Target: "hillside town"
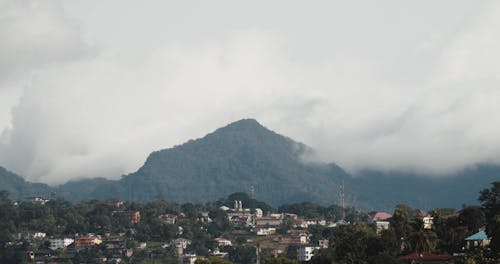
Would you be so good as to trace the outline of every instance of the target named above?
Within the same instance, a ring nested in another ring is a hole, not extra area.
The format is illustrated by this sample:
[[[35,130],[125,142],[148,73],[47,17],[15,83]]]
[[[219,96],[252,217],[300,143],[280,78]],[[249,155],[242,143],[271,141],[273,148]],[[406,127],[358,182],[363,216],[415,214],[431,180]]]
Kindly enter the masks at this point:
[[[353,258],[363,258],[370,263],[498,263],[498,252],[492,242],[489,205],[498,210],[498,199],[491,205],[486,195],[491,190],[483,190],[483,206],[466,206],[459,210],[443,208],[426,211],[399,204],[393,212],[377,212],[363,213],[350,207],[344,208],[334,205],[326,207],[310,203],[288,204],[276,209],[243,193],[235,193],[224,199],[203,205],[169,203],[161,198],[146,204],[138,204],[116,199],[96,200],[74,205],[58,198],[50,199],[34,197],[21,201],[9,201],[7,192],[2,193],[0,222],[2,231],[0,259],[2,263],[239,263],[328,263],[334,259],[342,263],[359,263],[347,261]],[[491,189],[498,192],[499,182]]]

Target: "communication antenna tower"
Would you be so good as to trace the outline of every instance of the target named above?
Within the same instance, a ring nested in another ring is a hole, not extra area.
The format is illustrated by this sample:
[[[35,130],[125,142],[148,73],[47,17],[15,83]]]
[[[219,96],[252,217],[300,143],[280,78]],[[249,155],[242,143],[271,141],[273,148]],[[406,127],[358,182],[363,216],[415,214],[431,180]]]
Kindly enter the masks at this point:
[[[344,181],[343,178],[340,186],[339,195],[340,204],[342,209],[342,220],[345,220],[346,213],[345,212],[345,192],[344,185]]]

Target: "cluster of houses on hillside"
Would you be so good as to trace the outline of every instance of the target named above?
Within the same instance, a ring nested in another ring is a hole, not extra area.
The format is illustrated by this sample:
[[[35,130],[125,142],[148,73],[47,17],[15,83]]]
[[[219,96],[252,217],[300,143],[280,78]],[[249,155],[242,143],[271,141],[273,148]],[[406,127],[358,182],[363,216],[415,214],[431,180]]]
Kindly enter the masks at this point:
[[[352,224],[343,220],[334,222],[323,219],[308,219],[292,213],[267,213],[265,216],[263,210],[244,208],[241,201],[235,200],[233,209],[223,205],[219,209],[225,212],[228,222],[233,226],[250,233],[245,237],[246,243],[259,244],[265,244],[271,248],[274,255],[282,254],[286,246],[297,246],[297,260],[304,262],[310,261],[318,249],[329,247],[330,241],[323,239],[312,241],[308,228],[312,226],[320,226],[334,228]],[[104,249],[107,257],[98,261],[102,263],[120,263],[125,258],[129,258],[138,250],[144,250],[147,246],[146,242],[127,243],[127,235],[123,233],[115,234],[107,232],[103,235],[89,234],[60,237],[48,237],[45,233],[37,231],[26,231],[18,233],[15,237],[18,241],[25,240],[33,244],[47,244],[49,249],[58,252],[74,252],[97,245]],[[177,238],[163,243],[160,247],[174,249],[176,255],[181,263],[195,263],[196,259],[211,257],[225,257],[229,254],[223,251],[241,243],[235,235],[225,234],[221,237],[212,238],[216,248],[210,249],[207,256],[198,256],[189,251],[192,241],[183,237],[182,223],[191,219],[184,213],[165,213],[156,217],[163,223],[178,226]],[[453,256],[444,254],[438,255],[429,253],[419,254],[413,253],[400,258],[406,263],[453,263]],[[369,216],[377,235],[390,227],[392,214],[384,212],[374,212]],[[34,252],[30,250],[26,252],[28,260],[44,263],[49,261],[56,262],[64,262],[64,255],[52,256],[47,252]],[[465,239],[467,249],[489,246],[490,241],[485,232],[481,231]],[[141,215],[139,211],[127,210],[114,210],[111,215],[133,224],[141,222]],[[424,229],[432,229],[434,224],[433,216],[424,211],[417,209],[412,217],[420,220]],[[213,223],[208,212],[199,212],[197,221],[201,223]],[[120,209],[123,205],[123,201],[112,199],[102,202]],[[38,199],[33,201],[45,205],[45,200]],[[155,257],[155,251],[148,251],[151,257]],[[286,230],[282,229],[286,225]]]
[[[103,258],[99,260],[102,262],[113,263],[117,263],[121,262],[123,258],[132,256],[134,248],[127,246],[125,233],[115,234],[107,233],[103,236],[93,234],[77,235],[70,237],[55,237],[47,238],[44,233],[38,232],[39,236],[26,237],[22,234],[18,235],[19,237],[28,241],[32,244],[39,243],[48,243],[51,250],[56,251],[79,252],[77,251],[97,245],[104,245],[106,255],[111,256],[110,258]],[[28,261],[35,261],[38,263],[44,263],[49,262],[56,263],[66,261],[60,256],[51,254],[50,252],[35,252],[29,249],[26,253]],[[145,246],[144,244],[138,246]]]

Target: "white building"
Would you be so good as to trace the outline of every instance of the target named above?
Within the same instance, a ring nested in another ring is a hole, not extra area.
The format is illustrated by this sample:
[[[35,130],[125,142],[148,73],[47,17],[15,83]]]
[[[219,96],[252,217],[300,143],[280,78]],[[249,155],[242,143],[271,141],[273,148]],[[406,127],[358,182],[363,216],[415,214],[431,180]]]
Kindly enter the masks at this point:
[[[51,238],[53,239],[49,239],[50,244],[49,248],[53,250],[64,248],[65,248],[74,242],[74,239],[70,238]]]
[[[424,229],[431,229],[433,224],[433,217],[429,216],[426,216],[422,218],[423,224]]]
[[[255,229],[256,235],[261,236],[266,236],[271,235],[276,233],[276,228],[268,227],[269,228],[263,227],[258,227],[256,228]]]
[[[256,217],[258,218],[263,216],[263,212],[262,209],[258,208],[256,208],[255,211],[255,217]]]
[[[375,222],[376,226],[376,233],[379,234],[384,230],[388,230],[389,228],[390,222],[386,221],[377,221]]]
[[[219,247],[228,246],[232,246],[232,242],[230,240],[223,238],[215,238],[214,240],[216,241]]]
[[[297,259],[300,261],[310,261],[311,259],[314,255],[314,251],[318,249],[319,249],[319,247],[307,246],[303,247],[301,247],[297,249]]]
[[[164,214],[159,216],[160,221],[167,224],[175,224],[177,220],[177,216],[172,214]]]
[[[16,234],[15,237],[17,240],[21,240],[22,238],[29,239],[42,239],[46,237],[46,233],[42,232],[33,231],[29,231],[27,232],[21,232]]]
[[[177,246],[178,245],[184,249],[186,249],[187,246],[191,244],[191,241],[187,239],[183,238],[178,238],[174,240],[173,239],[173,244]]]

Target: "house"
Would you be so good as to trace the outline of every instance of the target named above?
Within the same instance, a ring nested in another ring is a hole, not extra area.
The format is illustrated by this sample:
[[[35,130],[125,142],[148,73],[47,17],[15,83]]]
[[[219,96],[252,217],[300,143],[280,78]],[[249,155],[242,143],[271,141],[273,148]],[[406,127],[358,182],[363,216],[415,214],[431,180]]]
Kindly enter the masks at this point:
[[[79,236],[75,238],[75,247],[87,247],[100,244],[103,242],[100,236],[88,235],[86,236]]]
[[[433,220],[434,218],[432,216],[428,215],[429,216],[425,216],[422,218],[423,226],[424,229],[432,229],[433,224]]]
[[[33,203],[40,204],[40,205],[44,205],[51,200],[40,197],[29,197],[28,200],[29,201]]]
[[[187,221],[189,220],[189,216],[184,213],[181,212],[177,217],[177,222]]]
[[[214,221],[210,218],[209,213],[210,212],[202,212],[201,211],[200,216],[198,220],[203,223],[210,223]]]
[[[317,225],[326,226],[326,220],[322,219],[304,219],[302,222],[303,225],[305,225],[305,228],[312,225]]]
[[[390,222],[386,221],[377,221],[375,222],[376,228],[376,234],[379,235],[380,235],[380,233],[384,230],[388,230],[390,225]]]
[[[346,221],[342,219],[340,220],[339,220],[336,222],[328,226],[329,227],[337,228],[341,226],[344,226],[349,225],[349,222]]]
[[[223,238],[219,238],[221,237],[214,239],[219,247],[227,246],[231,246],[232,244],[230,240]]]
[[[218,257],[223,258],[227,256],[229,253],[225,252],[221,252],[218,248],[216,248],[213,250],[214,251],[209,254],[216,257]]]
[[[310,261],[311,259],[314,255],[314,251],[318,249],[319,249],[319,247],[309,246],[304,246],[297,249],[297,259],[300,261]]]
[[[125,249],[126,247],[125,237],[121,234],[115,235],[109,233],[104,237],[103,242],[105,245],[106,249],[111,252],[115,253]]]
[[[74,242],[74,239],[70,238],[53,238],[49,239],[49,244],[50,242],[49,248],[53,250],[62,249],[66,248],[68,246]]]
[[[255,217],[258,218],[263,216],[263,210],[259,208],[256,208],[255,211]]]
[[[400,257],[400,259],[404,262],[402,263],[413,264],[450,264],[454,263],[453,256],[452,256],[448,254],[441,254],[423,253],[413,252],[413,253]]]
[[[233,213],[228,213],[227,216],[230,223],[235,224],[240,224],[246,226],[251,226],[252,224],[253,215],[249,212],[235,212]]]
[[[480,231],[470,236],[465,239],[466,243],[466,248],[468,249],[479,248],[483,248],[489,246],[491,239],[492,238],[488,237],[485,231]]]
[[[293,225],[291,225],[295,228],[308,228],[308,225],[306,221],[302,219],[297,219],[293,221]]]
[[[160,215],[159,218],[160,221],[166,224],[175,224],[177,219],[177,216],[172,214],[162,214],[164,215]]]
[[[258,227],[254,229],[254,230],[257,236],[266,236],[271,235],[276,233],[276,228],[270,227]]]
[[[307,235],[286,235],[284,236],[280,236],[277,238],[277,242],[281,244],[290,245],[303,245],[308,243],[308,239],[309,240]]]
[[[129,220],[131,222],[129,223],[135,224],[139,223],[141,219],[141,215],[139,211],[113,211],[112,214],[113,217],[123,217]]]
[[[384,221],[392,217],[392,214],[391,214],[384,212],[376,212],[369,216],[372,221]]]
[[[191,244],[191,241],[187,239],[183,238],[178,238],[172,241],[174,245],[178,246],[179,245],[184,249],[186,249],[187,246]]]
[[[42,239],[46,237],[46,233],[37,231],[29,231],[25,232],[22,232],[18,233],[15,235],[15,239],[19,240],[23,239],[23,238],[28,240],[33,239]]]
[[[276,216],[270,215],[272,216],[265,217],[255,218],[255,225],[258,226],[262,227],[263,226],[278,226],[282,224],[283,223],[283,219],[281,216],[281,215]]]

